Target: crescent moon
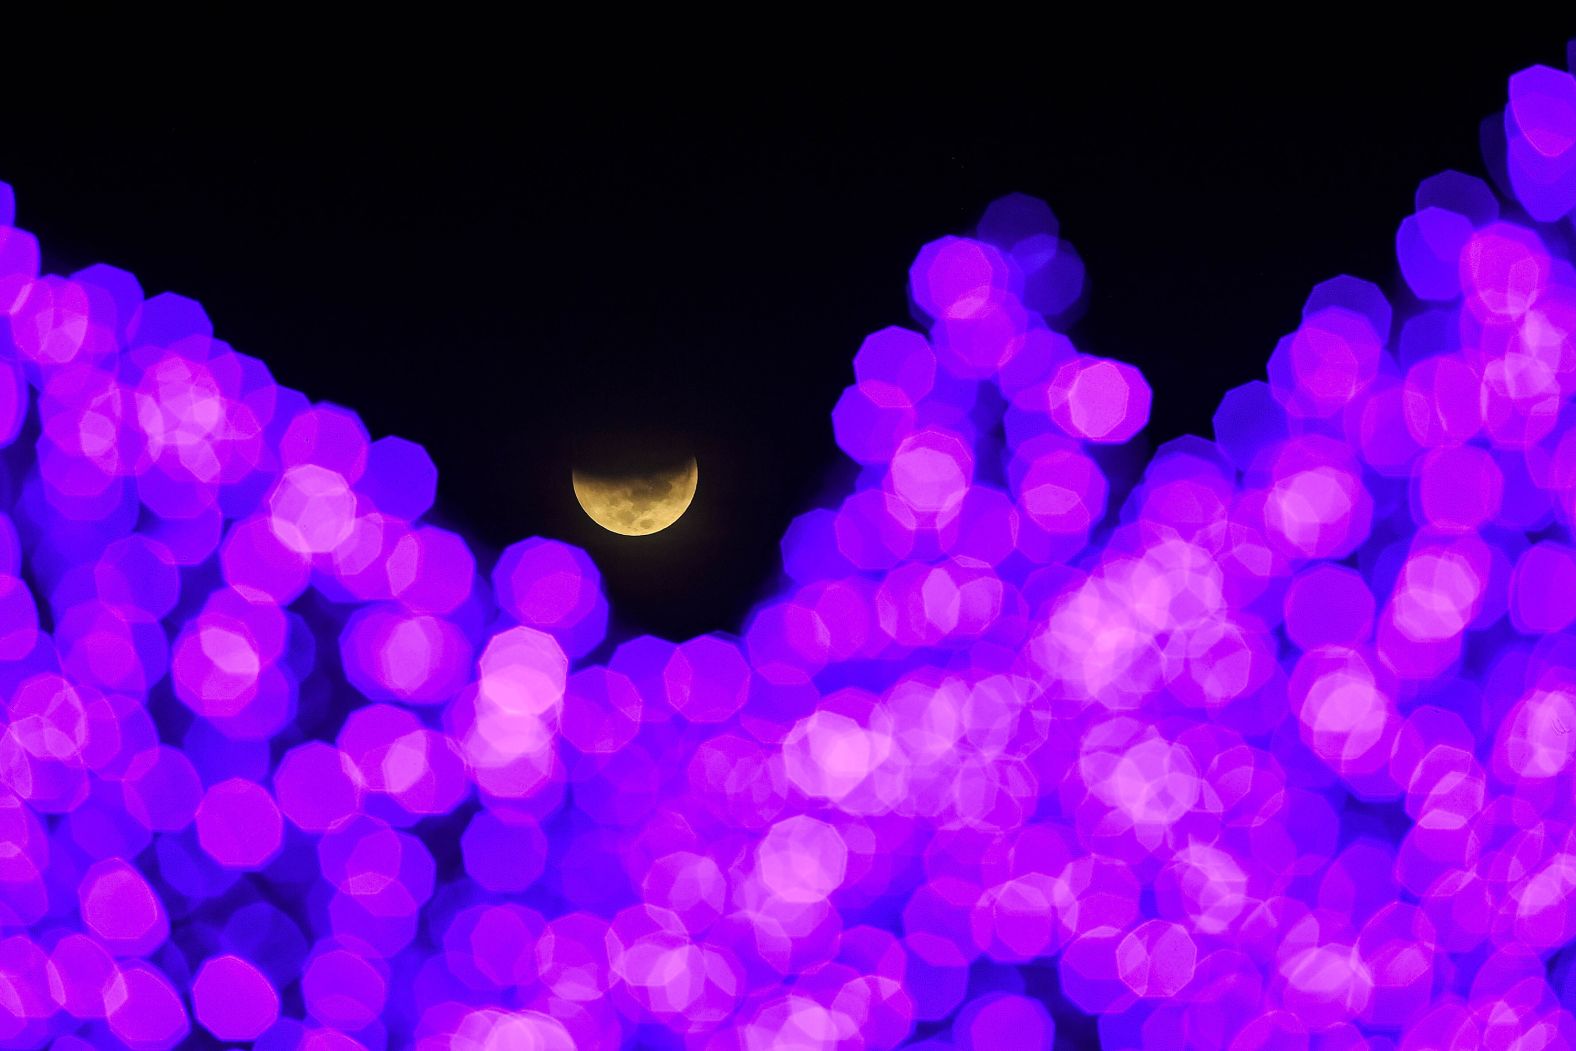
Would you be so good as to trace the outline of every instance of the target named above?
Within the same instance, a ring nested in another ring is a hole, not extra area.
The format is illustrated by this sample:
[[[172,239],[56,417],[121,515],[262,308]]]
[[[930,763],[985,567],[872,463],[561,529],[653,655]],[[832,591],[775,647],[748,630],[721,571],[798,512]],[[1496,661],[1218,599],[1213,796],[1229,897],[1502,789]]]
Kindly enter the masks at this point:
[[[604,529],[626,536],[643,536],[656,533],[670,526],[682,516],[691,504],[698,485],[698,463],[693,457],[674,470],[633,475],[601,475],[572,470],[572,484],[578,502],[589,517]]]

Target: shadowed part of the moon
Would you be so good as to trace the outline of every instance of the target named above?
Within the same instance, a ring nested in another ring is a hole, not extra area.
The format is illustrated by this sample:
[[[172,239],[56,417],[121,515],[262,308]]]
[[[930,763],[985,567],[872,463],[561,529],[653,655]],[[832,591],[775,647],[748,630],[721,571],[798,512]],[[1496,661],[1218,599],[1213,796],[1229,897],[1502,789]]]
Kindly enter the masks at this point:
[[[695,494],[698,481],[698,466],[693,458],[676,469],[659,473],[627,474],[594,474],[574,470],[572,480],[577,499],[588,515],[601,526],[613,532],[633,536],[651,535],[670,526],[684,514]]]

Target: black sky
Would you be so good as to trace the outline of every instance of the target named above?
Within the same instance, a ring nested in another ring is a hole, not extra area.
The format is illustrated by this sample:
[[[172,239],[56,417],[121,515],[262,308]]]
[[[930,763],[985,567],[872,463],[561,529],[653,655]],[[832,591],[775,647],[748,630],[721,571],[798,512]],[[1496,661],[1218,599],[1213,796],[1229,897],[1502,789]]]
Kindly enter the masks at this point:
[[[1393,234],[1421,178],[1450,167],[1480,174],[1479,121],[1504,103],[1506,77],[1535,62],[1564,66],[1570,26],[1497,30],[1471,22],[1457,30],[1381,37],[1329,32],[1243,54],[1236,43],[1134,46],[1114,39],[1055,49],[1041,65],[956,66],[924,53],[854,90],[811,89],[809,74],[762,91],[744,83],[520,84],[508,89],[370,90],[222,106],[200,89],[134,107],[21,107],[0,147],[0,177],[16,187],[20,224],[38,233],[56,272],[103,260],[135,271],[148,293],[173,290],[203,301],[222,339],[267,361],[281,382],[359,410],[375,436],[394,432],[426,444],[439,465],[442,516],[492,551],[528,534],[552,535],[587,547],[602,567],[621,629],[677,637],[733,627],[775,581],[778,539],[789,519],[831,492],[837,459],[828,418],[863,334],[908,319],[906,268],[923,242],[968,229],[992,198],[1017,190],[1046,198],[1089,268],[1092,298],[1073,335],[1084,349],[1140,364],[1156,392],[1149,443],[1207,428],[1220,393],[1255,377],[1314,283],[1343,272],[1393,285]],[[637,542],[601,533],[576,507],[567,481],[576,446],[613,431],[660,438],[699,455],[702,484],[693,510],[668,532]]]

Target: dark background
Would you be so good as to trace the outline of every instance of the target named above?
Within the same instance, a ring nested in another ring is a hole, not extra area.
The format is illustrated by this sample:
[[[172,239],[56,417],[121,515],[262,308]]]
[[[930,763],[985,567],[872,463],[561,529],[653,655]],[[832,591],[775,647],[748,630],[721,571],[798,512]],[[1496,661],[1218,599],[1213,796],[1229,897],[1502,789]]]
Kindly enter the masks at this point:
[[[829,90],[815,62],[770,91],[737,82],[582,79],[473,89],[440,82],[216,105],[223,83],[203,79],[166,98],[69,107],[37,93],[7,116],[0,175],[17,189],[19,224],[40,234],[48,268],[63,272],[101,260],[136,272],[149,294],[173,289],[204,302],[221,338],[267,361],[281,382],[359,410],[374,436],[394,432],[426,444],[440,467],[440,516],[491,551],[534,533],[585,545],[602,568],[619,630],[677,637],[733,627],[775,581],[782,528],[841,484],[828,413],[851,376],[850,358],[865,333],[909,320],[905,272],[922,243],[969,229],[992,198],[1017,190],[1046,198],[1089,269],[1091,298],[1073,334],[1082,348],[1140,364],[1157,393],[1147,443],[1208,429],[1220,393],[1255,377],[1314,283],[1343,272],[1394,285],[1393,234],[1421,178],[1451,167],[1481,175],[1479,121],[1504,103],[1507,76],[1536,62],[1564,67],[1570,26],[1504,30],[1466,19],[1460,29],[1383,35],[1329,26],[1243,54],[1243,27],[1209,45],[1065,40],[1041,62],[962,66],[928,51],[852,90]],[[695,452],[702,470],[693,509],[669,531],[639,540],[605,534],[579,511],[568,482],[576,447],[613,432]]]

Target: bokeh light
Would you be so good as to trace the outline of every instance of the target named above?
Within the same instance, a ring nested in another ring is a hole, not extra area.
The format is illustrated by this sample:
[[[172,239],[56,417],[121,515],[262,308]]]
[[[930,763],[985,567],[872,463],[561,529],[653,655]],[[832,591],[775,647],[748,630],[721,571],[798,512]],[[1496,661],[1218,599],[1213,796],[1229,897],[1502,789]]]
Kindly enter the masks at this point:
[[[0,1047],[346,1049],[1047,1049],[1093,1035],[1113,1049],[1576,1047],[1576,540],[1576,258],[1576,77],[1541,65],[1515,75],[1486,145],[1492,183],[1455,171],[1425,179],[1396,228],[1393,291],[1344,275],[1316,285],[1259,379],[1224,393],[1211,435],[1146,446],[1153,390],[1132,364],[1086,352],[1065,333],[1088,296],[1083,263],[1045,203],[1019,194],[991,203],[973,232],[921,246],[908,277],[915,327],[886,326],[860,343],[829,423],[854,483],[787,527],[781,587],[732,632],[679,640],[618,634],[594,560],[558,539],[524,538],[490,560],[430,521],[439,469],[421,447],[276,383],[262,362],[220,342],[200,305],[105,266],[52,276],[0,190],[0,926]]]

